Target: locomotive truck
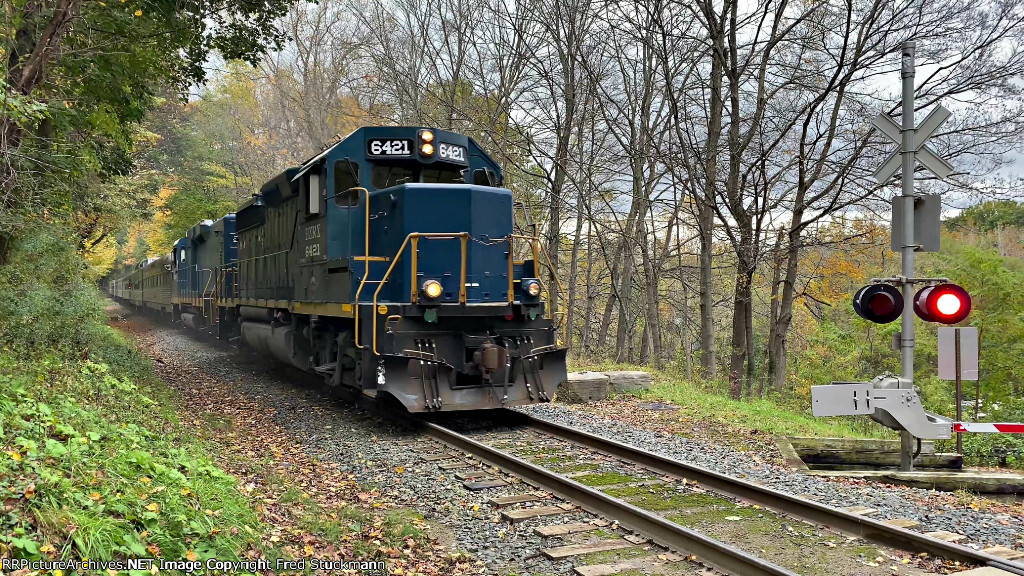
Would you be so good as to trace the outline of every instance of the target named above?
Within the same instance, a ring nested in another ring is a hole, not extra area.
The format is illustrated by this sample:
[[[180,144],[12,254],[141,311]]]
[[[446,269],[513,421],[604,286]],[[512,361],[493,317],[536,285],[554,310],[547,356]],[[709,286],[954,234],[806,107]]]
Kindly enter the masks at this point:
[[[515,227],[516,202],[503,184],[501,168],[472,138],[452,132],[418,127],[362,127],[315,156],[275,176],[233,214],[195,224],[166,256],[149,260],[109,280],[108,292],[117,299],[224,340],[238,341],[273,359],[322,376],[329,386],[353,388],[375,398],[396,400],[410,412],[486,409],[549,401],[566,375],[566,351],[556,339],[561,325],[547,308],[547,290],[540,273],[543,247],[524,209],[525,227]]]

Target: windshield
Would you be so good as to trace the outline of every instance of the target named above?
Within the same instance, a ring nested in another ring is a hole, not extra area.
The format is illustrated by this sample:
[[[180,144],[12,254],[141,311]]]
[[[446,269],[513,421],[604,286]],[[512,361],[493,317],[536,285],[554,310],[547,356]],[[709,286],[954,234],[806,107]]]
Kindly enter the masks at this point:
[[[371,183],[376,190],[407,183],[465,183],[462,170],[457,168],[425,166],[417,164],[394,164],[374,163],[371,172]]]

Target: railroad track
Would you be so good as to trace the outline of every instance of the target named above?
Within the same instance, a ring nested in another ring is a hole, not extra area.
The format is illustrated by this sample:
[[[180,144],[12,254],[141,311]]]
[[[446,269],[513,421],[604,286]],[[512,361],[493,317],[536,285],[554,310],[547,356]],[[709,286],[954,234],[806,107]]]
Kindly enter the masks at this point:
[[[511,411],[502,411],[491,416],[499,426],[521,431],[508,438],[507,449],[500,448],[502,435],[488,432],[495,426],[486,424],[464,434],[443,423],[414,419],[413,423],[425,434],[482,462],[519,477],[527,482],[637,533],[672,552],[696,556],[703,563],[725,573],[740,576],[797,576],[795,572],[734,546],[715,539],[615,496],[616,490],[603,486],[595,487],[576,480],[587,475],[586,471],[559,472],[537,462],[537,457],[523,457],[513,454],[512,446],[523,444],[523,431],[565,443],[650,471],[659,477],[646,484],[661,486],[673,482],[731,497],[766,512],[777,512],[817,526],[824,526],[883,546],[916,554],[923,553],[968,565],[988,566],[1011,574],[1024,575],[1024,564],[942,540],[930,536],[712,471],[701,467],[642,451],[625,444]],[[465,474],[468,487],[488,488],[487,476]],[[593,574],[609,573],[596,569],[579,573]],[[486,440],[498,440],[494,446]],[[461,464],[450,464],[456,470]],[[547,460],[559,460],[555,455]]]

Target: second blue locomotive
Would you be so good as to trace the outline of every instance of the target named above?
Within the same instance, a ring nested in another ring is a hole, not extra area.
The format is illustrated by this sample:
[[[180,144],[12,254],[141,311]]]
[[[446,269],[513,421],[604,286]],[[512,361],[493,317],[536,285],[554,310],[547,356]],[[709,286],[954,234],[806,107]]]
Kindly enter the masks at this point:
[[[451,132],[413,127],[365,127],[354,132],[315,157],[276,176],[234,214],[197,224],[163,258],[151,260],[109,282],[110,294],[146,309],[161,312],[187,326],[228,340],[239,339],[257,351],[304,370],[321,374],[330,385],[352,387],[369,395],[395,399],[411,412],[492,408],[548,401],[565,378],[565,349],[559,346],[538,271],[543,249],[535,234],[515,234],[513,193],[502,186],[501,167],[469,137]]]

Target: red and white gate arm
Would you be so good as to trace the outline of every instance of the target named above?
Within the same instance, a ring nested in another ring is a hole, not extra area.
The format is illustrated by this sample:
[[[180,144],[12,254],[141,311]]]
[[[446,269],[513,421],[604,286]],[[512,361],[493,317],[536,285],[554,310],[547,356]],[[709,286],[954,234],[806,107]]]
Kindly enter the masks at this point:
[[[984,423],[962,422],[953,422],[953,431],[959,433],[995,433],[1024,434],[1024,423]]]

